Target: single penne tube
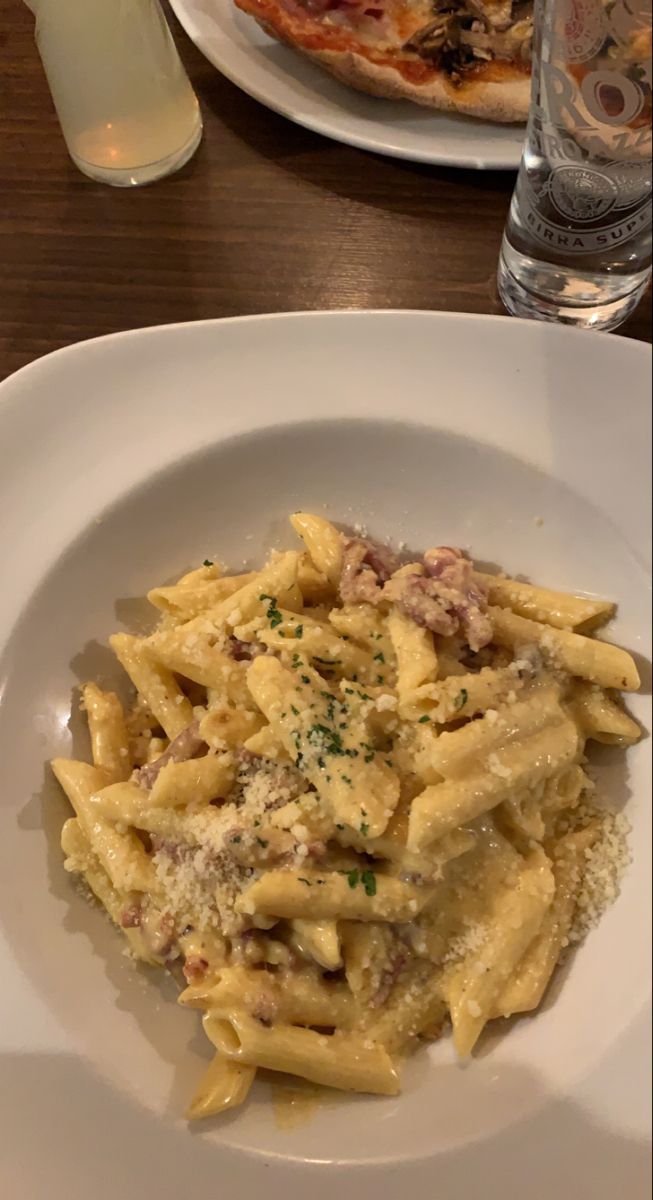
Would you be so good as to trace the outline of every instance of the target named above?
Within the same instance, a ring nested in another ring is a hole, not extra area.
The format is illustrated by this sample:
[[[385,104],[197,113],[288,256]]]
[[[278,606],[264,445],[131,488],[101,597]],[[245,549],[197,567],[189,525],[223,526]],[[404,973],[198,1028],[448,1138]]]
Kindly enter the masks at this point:
[[[256,1067],[246,1067],[244,1063],[216,1054],[200,1079],[186,1112],[187,1121],[202,1121],[204,1117],[211,1117],[244,1104],[256,1075]]]
[[[290,523],[295,531],[303,541],[315,567],[335,587],[339,583],[342,566],[342,539],[337,529],[326,519],[314,514],[299,512],[291,514]]]
[[[535,785],[571,764],[579,752],[579,737],[575,724],[568,719],[492,753],[480,771],[427,787],[413,802],[409,822],[408,849],[418,851],[445,834],[493,808],[513,792]]]
[[[634,744],[641,739],[641,729],[635,720],[626,712],[622,706],[603,689],[583,681],[577,681],[574,685],[571,701],[571,705],[576,718],[586,737],[602,743],[626,746]]]
[[[350,1028],[357,1015],[354,997],[346,984],[338,981],[325,982],[314,969],[286,971],[282,968],[275,974],[240,965],[220,967],[201,1000],[207,1009],[229,1010],[240,1007],[250,1015],[264,1021],[311,1026]],[[183,992],[179,1001],[186,1003]]]
[[[255,572],[194,582],[180,582],[174,586],[154,588],[146,595],[149,602],[163,612],[171,614],[182,620],[188,620],[214,607],[222,601],[232,596],[255,577]]]
[[[496,999],[492,1013],[492,1017],[506,1017],[517,1013],[531,1011],[539,1006],[557,963],[571,924],[586,860],[586,851],[594,844],[599,832],[597,823],[593,822],[581,830],[564,835],[551,850],[555,887],[554,899],[543,917],[541,926]]]
[[[386,978],[394,975],[395,965],[405,959],[405,951],[388,923],[380,921],[361,922],[357,921],[341,921],[340,925],[345,971],[347,982],[363,1014],[376,1005],[380,989],[389,991],[384,986]]]
[[[445,1026],[448,1009],[442,991],[442,972],[426,962],[412,962],[401,974],[387,998],[366,1013],[365,1032],[372,1040],[383,1044],[390,1054],[400,1053],[415,1043],[420,1035],[430,1037],[439,1036]]]
[[[92,819],[99,818],[108,822],[139,826],[145,811],[149,805],[149,794],[134,781],[122,781],[100,787],[88,796],[87,807],[89,815]]]
[[[276,605],[285,603],[286,607],[295,607],[290,602],[293,591],[296,587],[299,559],[298,553],[291,551],[276,556],[245,585],[209,610],[209,615],[217,627],[224,627],[228,632],[267,612],[272,602]]]
[[[170,761],[160,771],[149,794],[150,806],[176,807],[192,803],[205,804],[212,800],[226,796],[232,787],[235,777],[235,764],[232,754],[209,754],[202,757],[181,762]]]
[[[199,731],[201,737],[209,746],[217,750],[223,750],[227,747],[235,749],[245,744],[249,738],[259,732],[266,722],[260,713],[237,708],[223,701],[211,705],[206,715],[200,720]]]
[[[341,873],[308,870],[293,871],[281,870],[266,872],[242,894],[236,904],[237,911],[249,915],[258,914],[288,919],[303,918],[311,920],[329,919],[411,921],[428,901],[431,895],[429,888],[406,884],[397,879],[378,874],[369,868],[362,867]]]
[[[514,648],[524,644],[536,644],[550,666],[604,687],[636,692],[641,685],[636,665],[628,652],[612,644],[556,628],[524,618],[509,610],[494,606],[489,609],[495,642]]]
[[[495,750],[500,750],[512,743],[521,741],[549,726],[566,720],[559,701],[558,689],[551,687],[538,689],[526,698],[467,724],[456,731],[442,733],[432,741],[429,753],[430,765],[444,778],[454,778],[464,774],[483,757]]]
[[[360,647],[339,637],[330,627],[310,617],[305,613],[299,615],[283,609],[277,609],[278,616],[273,626],[260,628],[257,639],[277,653],[298,651],[318,666],[348,677],[369,674],[373,664],[372,656]]]
[[[337,921],[333,919],[311,921],[300,918],[291,921],[291,927],[293,943],[302,956],[312,960],[325,970],[330,971],[338,970],[342,965],[342,958],[340,940]]]
[[[194,1120],[203,1119],[239,1106],[245,1101],[255,1078],[256,1068],[228,1059],[216,1054],[198,1084],[186,1112],[187,1119]]]
[[[83,832],[78,818],[71,818],[63,824],[61,836],[61,846],[65,856],[64,867],[67,871],[81,874],[91,891],[104,908],[110,918],[125,936],[135,957],[151,964],[155,964],[156,960],[146,945],[139,928],[125,927],[123,920],[124,914],[133,904],[133,895],[122,892],[115,888],[96,855],[92,851],[90,843]]]
[[[305,605],[316,606],[325,605],[330,606],[335,600],[335,586],[314,565],[309,555],[306,551],[299,559],[297,575],[297,584]]]
[[[285,747],[277,732],[270,723],[265,723],[258,731],[247,738],[243,745],[252,754],[283,761],[290,761],[291,756]]]
[[[341,845],[386,861],[391,864],[390,874],[413,876],[428,881],[440,876],[445,865],[465,853],[475,845],[476,834],[470,830],[456,829],[419,853],[409,851],[406,844],[408,834],[410,802],[401,802],[383,834],[376,838],[364,838],[359,832],[346,827],[335,831],[334,837]]]
[[[245,665],[235,660],[216,644],[216,628],[207,616],[200,616],[182,625],[167,629],[161,629],[143,641],[143,650],[149,661],[156,666],[182,675],[196,683],[214,689],[237,707],[247,708],[249,697],[245,683]],[[194,717],[191,706],[190,721]]]
[[[399,798],[399,780],[393,769],[374,751],[363,721],[355,720],[346,697],[340,698],[329,690],[324,680],[299,663],[295,670],[287,670],[273,657],[259,656],[249,667],[247,680],[252,696],[302,773],[318,790],[324,803],[328,804],[337,822],[351,825],[374,837],[386,827]]]
[[[490,604],[510,608],[519,616],[565,630],[573,629],[586,632],[611,619],[615,611],[615,605],[608,601],[551,590],[503,576],[497,576],[475,571],[476,577],[487,591]]]
[[[155,891],[156,887],[154,868],[141,842],[132,828],[120,833],[112,822],[107,820],[93,809],[90,800],[94,793],[101,790],[107,781],[98,769],[82,762],[57,758],[51,764],[56,778],[69,798],[91,847],[114,887],[124,891]],[[124,787],[129,785],[119,784],[113,787]]]
[[[364,1038],[351,1033],[339,1033],[327,1036],[308,1029],[285,1025],[267,1027],[239,1009],[227,1014],[215,1015],[208,1012],[203,1019],[205,1031],[220,1053],[233,1060],[268,1069],[298,1076],[316,1083],[344,1090],[395,1096],[399,1090],[399,1080],[396,1067],[387,1051],[379,1044],[366,1045]]]
[[[501,708],[525,686],[512,666],[504,667],[485,667],[476,673],[456,674],[445,678],[416,694],[411,709],[404,714],[411,719],[428,717],[435,724],[444,724]]]
[[[424,711],[415,697],[417,690],[425,685],[433,685],[437,679],[438,671],[438,662],[432,632],[419,626],[411,619],[393,606],[387,618],[387,626],[397,665],[397,678],[396,687],[398,699],[398,709],[400,716],[406,719],[420,718]]]
[[[365,648],[380,665],[379,669],[383,669],[386,664],[394,669],[396,665],[394,649],[388,630],[384,614],[368,603],[358,603],[332,608],[328,615],[329,623],[342,638],[353,640]]]
[[[461,1057],[470,1054],[487,1021],[493,1014],[498,997],[541,925],[554,897],[555,884],[550,862],[540,847],[526,859],[516,881],[509,887],[502,887],[494,905],[486,939],[480,952],[470,954],[443,979],[443,991],[448,1004],[453,1026],[455,1047]]]
[[[119,633],[109,638],[110,645],[138,692],[144,699],[153,714],[171,740],[193,721],[192,705],[179,686],[172,672],[163,663],[153,660],[144,649],[144,641],[130,635]]]
[[[87,715],[94,765],[104,771],[108,780],[115,782],[127,779],[131,773],[132,765],[129,741],[122,704],[115,693],[104,691],[92,682],[84,685],[82,689],[82,702]]]
[[[205,560],[200,567],[190,569],[177,579],[174,586],[191,588],[199,584],[206,583],[217,579],[221,577],[223,573],[221,563],[214,561]]]

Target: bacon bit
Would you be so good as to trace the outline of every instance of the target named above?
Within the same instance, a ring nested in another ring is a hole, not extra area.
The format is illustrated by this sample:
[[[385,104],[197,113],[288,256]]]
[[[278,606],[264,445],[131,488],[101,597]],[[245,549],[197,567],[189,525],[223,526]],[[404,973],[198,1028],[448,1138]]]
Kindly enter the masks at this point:
[[[382,972],[381,980],[375,993],[372,997],[370,1003],[372,1008],[380,1008],[387,1000],[408,960],[408,955],[402,950],[397,950],[395,957],[388,968]]]
[[[400,564],[396,555],[387,547],[370,539],[354,538],[345,540],[343,552],[343,564],[339,587],[341,599],[346,603],[366,603],[377,604],[382,597],[382,586],[398,568]]]
[[[142,914],[142,909],[140,904],[134,903],[124,910],[121,916],[121,928],[136,928],[140,927]]]
[[[236,661],[248,661],[265,652],[266,648],[262,643],[255,641],[250,642],[244,641],[232,636],[229,640],[229,651],[232,658]]]
[[[269,993],[264,992],[257,998],[257,1002],[252,1012],[252,1016],[258,1020],[267,1027],[271,1026],[278,1015],[278,1004],[275,998]]]
[[[201,982],[209,968],[209,964],[207,960],[198,955],[192,955],[186,958],[183,968],[183,972],[187,982],[191,985],[195,985]]]
[[[163,854],[170,858],[175,864],[180,864],[188,852],[191,848],[190,846],[175,842],[161,835],[153,834],[151,840],[152,852],[155,854]]]
[[[382,972],[379,986],[370,1001],[371,1007],[380,1007],[386,1002],[403,968],[406,964],[408,960],[408,955],[403,950],[399,950],[392,961],[391,965],[387,969]]]
[[[384,587],[384,595],[394,601],[398,608],[418,624],[444,636],[451,636],[462,629],[472,650],[478,651],[490,642],[492,637],[492,625],[487,613],[487,595],[474,577],[472,564],[460,550],[449,547],[439,547],[427,551],[423,559],[426,576],[412,575],[390,580]]]
[[[161,770],[170,762],[180,762],[204,755],[208,752],[208,745],[199,735],[199,720],[194,720],[172,741],[164,753],[153,762],[145,765],[135,772],[133,777],[138,784],[147,790],[152,788]]]
[[[171,913],[167,912],[161,913],[154,909],[149,909],[142,917],[140,926],[146,943],[153,955],[165,959],[170,958],[175,942],[175,930],[174,919]]]

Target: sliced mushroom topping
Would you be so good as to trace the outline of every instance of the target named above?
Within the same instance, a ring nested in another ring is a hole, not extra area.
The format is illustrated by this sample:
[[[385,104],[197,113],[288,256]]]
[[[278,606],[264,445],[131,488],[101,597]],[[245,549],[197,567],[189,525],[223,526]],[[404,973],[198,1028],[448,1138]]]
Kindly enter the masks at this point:
[[[415,33],[405,44],[405,48],[412,50],[421,57],[434,62],[451,73],[452,77],[467,66],[494,59],[527,63],[531,59],[533,30],[532,5],[529,0],[518,2],[510,0],[448,0],[434,0],[434,19]]]

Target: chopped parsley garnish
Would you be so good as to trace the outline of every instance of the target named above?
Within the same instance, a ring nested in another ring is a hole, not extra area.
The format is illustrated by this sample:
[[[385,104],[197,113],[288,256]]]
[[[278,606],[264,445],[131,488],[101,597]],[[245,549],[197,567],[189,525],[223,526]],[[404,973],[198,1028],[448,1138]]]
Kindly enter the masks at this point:
[[[344,690],[345,694],[350,695],[354,695],[354,689],[346,687]]]
[[[300,655],[296,651],[292,657],[292,667],[296,669],[299,665],[301,661]]]
[[[256,840],[259,846],[266,849],[269,844],[268,840],[260,838],[257,835]]]
[[[204,560],[203,561],[203,566],[208,567],[212,566],[214,561],[206,559]]]
[[[310,685],[310,679],[309,677],[305,675],[301,675],[300,677],[302,682],[306,685]]]
[[[295,716],[299,716],[299,710],[293,705],[291,705],[291,711]]]
[[[465,706],[468,700],[468,692],[466,688],[462,688],[456,700],[455,705],[456,709],[460,709]]]
[[[307,886],[312,886],[312,882],[307,879],[303,877],[298,877],[298,881],[301,882]]]
[[[295,637],[300,640],[303,636],[303,625],[301,624],[295,627]]]
[[[335,730],[326,725],[320,723],[316,723],[309,729],[307,737],[310,743],[326,753],[336,755],[341,755],[345,754],[341,735]]]
[[[231,838],[232,845],[233,844],[238,844],[240,843],[242,839],[240,835],[236,835]]]
[[[367,837],[369,834],[369,826],[366,822],[361,823],[359,828],[360,832],[363,837]]]
[[[341,774],[341,779],[350,786],[352,785],[352,779],[348,776],[349,775]]]
[[[275,628],[282,623],[283,617],[277,606],[277,602],[276,597],[266,594],[261,594],[258,600],[270,602],[266,612],[266,616],[270,622],[271,629]]]
[[[345,825],[340,823],[336,823],[336,828],[341,831],[345,829]]]
[[[377,661],[381,663],[385,663],[385,658],[383,653],[379,652],[378,654],[374,655],[374,661]]]
[[[367,869],[361,872],[356,868],[350,871],[342,873],[346,875],[349,887],[354,890],[360,882],[364,888],[366,895],[371,897],[376,895],[377,889],[376,877],[373,871]]]
[[[425,715],[420,718],[419,719],[418,723],[423,724],[431,722],[430,721],[430,717],[427,715]]]
[[[376,895],[377,889],[376,878],[374,872],[370,870],[364,870],[361,875],[361,881],[364,887],[365,892],[367,896],[372,897]]]

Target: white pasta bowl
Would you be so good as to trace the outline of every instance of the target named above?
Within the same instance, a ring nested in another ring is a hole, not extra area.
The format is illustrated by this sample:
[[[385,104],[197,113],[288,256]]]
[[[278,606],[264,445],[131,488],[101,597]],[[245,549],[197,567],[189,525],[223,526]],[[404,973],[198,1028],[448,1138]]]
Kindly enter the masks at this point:
[[[115,628],[147,629],[146,590],[210,556],[235,569],[261,561],[269,547],[294,544],[286,515],[299,507],[417,548],[439,543],[468,547],[477,558],[551,586],[614,598],[620,609],[608,636],[637,654],[646,685],[631,710],[648,727],[648,395],[649,352],[633,342],[504,319],[392,312],[286,315],[143,330],[83,343],[30,365],[0,388],[0,542],[5,569],[0,597],[1,687],[0,1051],[1,1065],[0,1181],[26,1200],[206,1194],[242,1200],[264,1185],[268,1196],[392,1200],[404,1191],[419,1200],[528,1195],[531,1200],[644,1196],[646,1173],[645,1033],[648,989],[649,741],[627,753],[598,755],[600,785],[631,815],[633,859],[617,902],[557,979],[538,1015],[505,1023],[465,1067],[456,1063],[448,1038],[419,1053],[405,1068],[403,1095],[389,1100],[337,1094],[307,1122],[280,1131],[266,1081],[258,1084],[244,1109],[190,1133],[181,1115],[209,1054],[195,1015],[177,1008],[173,984],[130,963],[109,923],[78,894],[62,866],[58,835],[67,808],[44,763],[54,754],[86,753],[74,690],[87,677],[118,681],[106,639]]]

